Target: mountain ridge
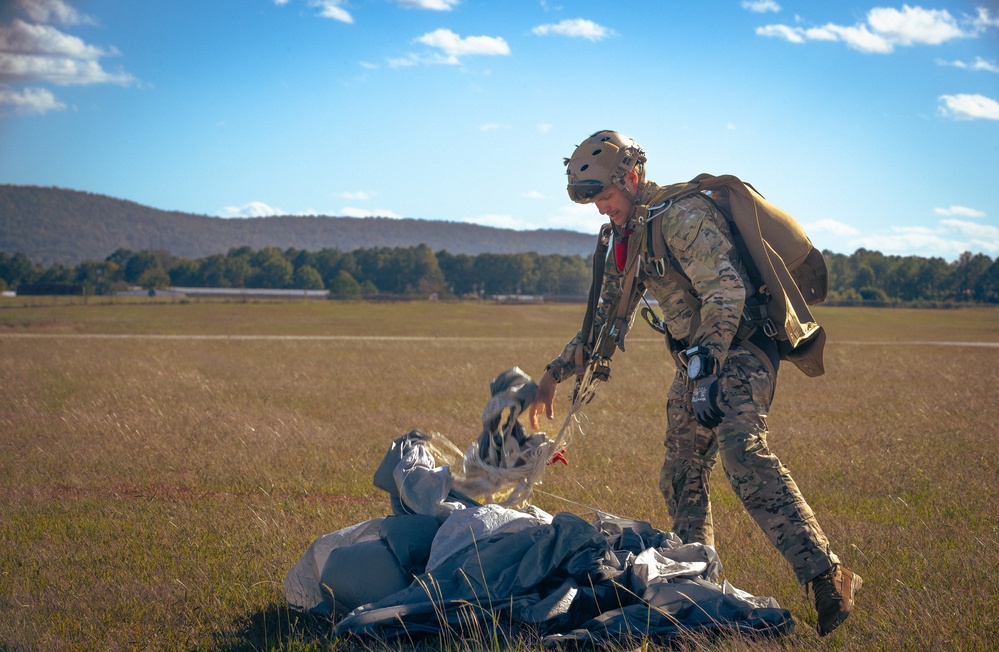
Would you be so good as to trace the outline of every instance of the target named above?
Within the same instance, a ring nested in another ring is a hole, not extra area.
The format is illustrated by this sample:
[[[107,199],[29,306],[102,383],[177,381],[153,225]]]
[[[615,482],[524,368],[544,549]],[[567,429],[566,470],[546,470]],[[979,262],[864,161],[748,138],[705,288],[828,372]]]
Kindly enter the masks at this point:
[[[345,251],[386,247],[407,247],[425,244],[435,251],[445,250],[453,254],[502,254],[535,252],[541,254],[590,255],[596,236],[567,230],[543,230],[519,231],[465,223],[412,218],[312,216],[280,216],[249,218],[222,218],[159,209],[97,193],[53,187],[4,184],[0,186],[0,250],[12,254],[21,252],[37,263],[75,265],[87,260],[103,260],[120,248],[132,250],[163,249],[178,257],[195,259],[226,252],[235,247],[298,249],[312,251],[330,248]]]

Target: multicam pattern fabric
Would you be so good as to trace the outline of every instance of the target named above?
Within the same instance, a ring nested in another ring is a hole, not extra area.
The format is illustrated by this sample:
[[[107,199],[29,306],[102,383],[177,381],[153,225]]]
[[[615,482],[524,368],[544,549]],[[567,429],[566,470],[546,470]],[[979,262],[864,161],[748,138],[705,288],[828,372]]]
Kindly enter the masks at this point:
[[[694,195],[679,200],[672,204],[661,221],[664,237],[680,268],[698,291],[702,306],[699,326],[691,333],[693,314],[683,299],[683,291],[666,277],[650,273],[650,265],[640,265],[637,279],[639,287],[629,306],[629,322],[633,321],[641,297],[646,289],[659,303],[666,325],[674,339],[691,345],[698,344],[705,346],[719,362],[724,362],[731,342],[738,328],[745,301],[748,276],[733,244],[727,220],[702,196]],[[595,313],[594,328],[597,333],[607,319],[607,312],[620,291],[623,275],[612,260],[606,266],[600,302]],[[557,360],[553,360],[550,366],[557,380],[562,380],[574,370],[573,354],[582,337],[578,334],[567,345]],[[639,201],[648,202],[659,193],[661,187],[649,182]],[[646,246],[643,241],[632,238],[629,247]]]
[[[791,565],[802,584],[839,562],[787,468],[768,450],[766,418],[773,396],[775,378],[765,364],[740,344],[732,345],[742,314],[750,281],[735,247],[727,220],[701,195],[691,195],[672,202],[661,222],[665,241],[677,265],[695,289],[702,305],[699,316],[694,316],[681,290],[669,277],[656,274],[645,253],[637,275],[638,288],[628,308],[629,322],[633,321],[641,296],[647,290],[658,301],[668,333],[685,346],[705,345],[719,363],[720,406],[726,416],[718,427],[711,431],[696,423],[690,404],[691,386],[683,369],[679,367],[667,398],[666,452],[659,483],[673,522],[673,529],[685,543],[714,543],[710,501],[710,475],[720,455],[726,475],[747,510]],[[595,333],[608,320],[608,312],[621,289],[622,275],[612,261],[608,262],[596,316]],[[586,334],[578,334],[548,367],[557,382],[569,377],[574,370],[574,352]],[[648,182],[639,203],[648,205],[662,188]],[[632,240],[628,246],[644,246],[645,242]]]
[[[774,392],[774,378],[763,362],[739,345],[733,347],[720,376],[721,408],[725,413],[721,424],[714,431],[700,427],[694,419],[686,375],[679,369],[667,397],[667,431],[664,443],[666,451],[659,484],[673,522],[673,530],[685,542],[696,542],[715,545],[709,496],[711,473],[720,455],[725,474],[747,511],[793,568],[800,583],[807,582],[840,561],[831,551],[828,541],[788,470],[767,447],[767,416]]]

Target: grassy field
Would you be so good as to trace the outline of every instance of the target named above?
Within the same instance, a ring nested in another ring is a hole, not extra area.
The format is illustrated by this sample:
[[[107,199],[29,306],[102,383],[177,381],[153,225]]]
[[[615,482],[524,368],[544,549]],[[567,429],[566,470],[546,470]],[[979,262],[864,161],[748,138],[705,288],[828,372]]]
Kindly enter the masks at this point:
[[[423,303],[242,302],[3,298],[0,306],[0,649],[344,649],[323,624],[289,611],[280,590],[284,575],[319,535],[390,511],[387,496],[370,485],[372,474],[391,440],[414,428],[443,433],[463,448],[476,437],[491,378],[514,365],[536,375],[576,329],[583,307]],[[717,543],[728,581],[745,590],[775,597],[799,625],[790,637],[762,643],[734,638],[689,643],[695,649],[990,650],[999,646],[999,310],[929,311],[819,307],[816,315],[829,331],[825,376],[810,380],[789,365],[781,373],[771,419],[771,447],[790,469],[843,561],[866,578],[855,615],[831,637],[818,639],[811,599],[745,512],[717,468],[714,497]],[[562,499],[669,527],[658,489],[665,385],[673,366],[656,334],[638,323],[626,353],[615,360],[614,377],[586,411],[590,426],[569,447],[570,467],[551,467],[536,503],[545,510],[585,512]],[[553,435],[559,421],[543,424]]]

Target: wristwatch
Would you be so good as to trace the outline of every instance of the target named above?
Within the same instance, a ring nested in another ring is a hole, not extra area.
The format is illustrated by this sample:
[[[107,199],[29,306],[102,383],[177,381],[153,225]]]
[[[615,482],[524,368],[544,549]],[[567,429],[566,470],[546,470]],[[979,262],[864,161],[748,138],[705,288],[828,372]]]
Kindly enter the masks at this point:
[[[703,377],[711,375],[715,373],[716,362],[713,356],[709,352],[707,348],[701,345],[690,348],[683,353],[687,361],[687,375],[690,380],[697,380]]]

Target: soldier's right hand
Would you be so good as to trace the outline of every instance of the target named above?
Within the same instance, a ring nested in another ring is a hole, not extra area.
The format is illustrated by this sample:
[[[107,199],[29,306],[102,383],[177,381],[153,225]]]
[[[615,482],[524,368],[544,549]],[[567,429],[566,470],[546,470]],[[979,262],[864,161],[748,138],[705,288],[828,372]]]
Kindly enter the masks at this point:
[[[557,390],[557,384],[549,371],[546,370],[538,384],[538,391],[536,397],[529,407],[528,411],[530,422],[530,426],[534,431],[539,428],[538,417],[543,408],[548,419],[551,420],[554,418],[553,407],[554,398]]]

